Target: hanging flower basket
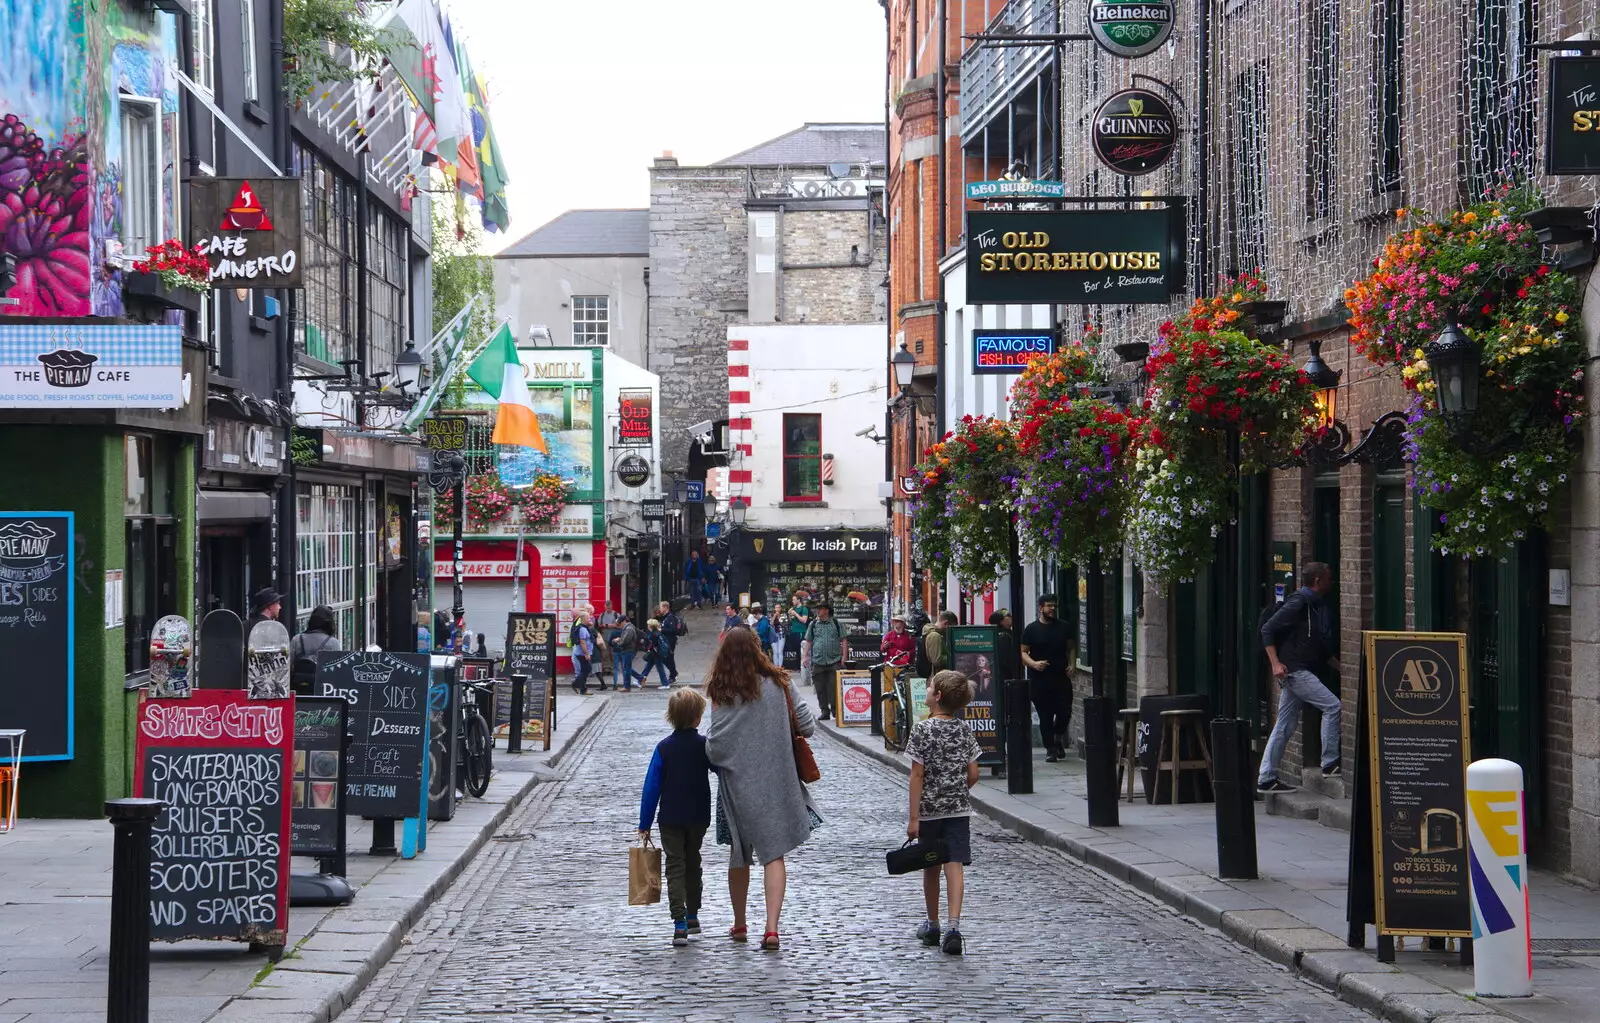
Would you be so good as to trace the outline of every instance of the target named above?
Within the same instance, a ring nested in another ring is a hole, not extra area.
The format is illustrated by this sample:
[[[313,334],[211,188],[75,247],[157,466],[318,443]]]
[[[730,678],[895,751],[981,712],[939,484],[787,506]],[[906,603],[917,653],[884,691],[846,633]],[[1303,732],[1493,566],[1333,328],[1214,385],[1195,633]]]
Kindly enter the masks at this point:
[[[1017,471],[1017,444],[1009,423],[994,418],[966,416],[943,441],[930,447],[921,466],[924,490],[913,520],[915,550],[923,567],[936,570],[941,563],[954,572],[962,586],[975,592],[988,592],[1010,565],[1010,526]]]
[[[1316,422],[1315,388],[1282,349],[1245,334],[1235,326],[1266,294],[1258,277],[1249,274],[1225,283],[1218,297],[1197,300],[1185,316],[1163,325],[1145,367],[1150,379],[1146,399],[1148,447],[1137,455],[1130,539],[1142,568],[1159,581],[1190,579],[1213,558],[1213,540],[1227,522],[1236,469],[1228,459],[1227,435],[1236,430],[1240,444],[1240,472],[1257,472],[1283,462],[1308,440]]]
[[[1015,501],[1022,544],[1032,556],[1082,563],[1101,550],[1120,549],[1125,514],[1132,494],[1133,459],[1146,423],[1141,416],[1130,414],[1092,393],[1091,385],[1105,378],[1092,349],[1074,345],[1029,366],[1012,390],[1012,417],[1017,426],[1019,490]]]
[[[558,520],[571,490],[566,481],[553,474],[542,472],[531,486],[518,488],[507,487],[494,470],[467,478],[465,530],[476,533],[495,532],[497,526],[506,529],[511,528],[506,521],[514,507],[521,510],[523,528],[537,529]],[[435,500],[435,523],[442,528],[453,526],[455,491],[451,487]]]
[[[1413,484],[1423,505],[1435,516],[1433,547],[1465,557],[1500,556],[1506,548],[1549,524],[1554,495],[1567,483],[1583,413],[1584,346],[1579,326],[1580,288],[1576,278],[1543,262],[1540,242],[1522,217],[1545,204],[1531,189],[1503,186],[1487,193],[1482,201],[1442,219],[1403,209],[1398,217],[1411,225],[1392,236],[1373,263],[1373,272],[1344,293],[1355,343],[1374,364],[1399,366],[1404,386],[1413,393],[1404,455],[1413,465]],[[1453,320],[1481,351],[1480,400],[1470,441],[1463,441],[1438,414],[1434,383],[1423,349]]]

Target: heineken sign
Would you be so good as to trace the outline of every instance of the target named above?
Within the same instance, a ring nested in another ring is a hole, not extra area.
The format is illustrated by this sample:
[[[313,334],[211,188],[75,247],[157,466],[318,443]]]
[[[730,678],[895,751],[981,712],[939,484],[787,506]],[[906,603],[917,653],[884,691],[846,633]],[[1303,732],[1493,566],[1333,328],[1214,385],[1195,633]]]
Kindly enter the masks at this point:
[[[1148,174],[1162,167],[1172,156],[1177,144],[1177,122],[1167,102],[1158,94],[1142,89],[1129,89],[1114,94],[1102,103],[1094,118],[1091,144],[1100,161],[1117,173],[1132,176]]]
[[[1174,4],[1168,0],[1091,0],[1088,7],[1089,33],[1101,48],[1114,55],[1126,58],[1143,57],[1157,50],[1170,36],[1174,22]]]

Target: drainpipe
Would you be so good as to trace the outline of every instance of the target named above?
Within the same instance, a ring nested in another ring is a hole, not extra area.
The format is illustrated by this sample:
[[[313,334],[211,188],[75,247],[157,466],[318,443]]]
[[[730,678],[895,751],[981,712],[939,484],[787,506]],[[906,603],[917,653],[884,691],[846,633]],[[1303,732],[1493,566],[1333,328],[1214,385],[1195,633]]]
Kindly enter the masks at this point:
[[[297,558],[296,529],[296,468],[292,455],[292,441],[295,424],[293,385],[293,346],[288,309],[291,294],[289,289],[279,289],[278,294],[279,312],[274,324],[276,332],[278,402],[288,413],[287,435],[289,444],[284,456],[286,475],[276,511],[279,517],[279,591],[285,594],[286,620],[292,627],[299,610],[295,602],[294,569]],[[271,66],[269,82],[273,143],[270,150],[279,168],[290,171],[289,111],[284,94],[284,0],[272,0],[269,4],[269,31]]]
[[[938,200],[935,214],[938,218],[936,267],[937,287],[936,326],[936,386],[937,400],[935,437],[942,437],[946,429],[946,321],[947,313],[944,274],[938,269],[948,248],[947,209],[949,202],[947,191],[947,19],[947,0],[941,0],[937,5],[938,27],[937,104]]]

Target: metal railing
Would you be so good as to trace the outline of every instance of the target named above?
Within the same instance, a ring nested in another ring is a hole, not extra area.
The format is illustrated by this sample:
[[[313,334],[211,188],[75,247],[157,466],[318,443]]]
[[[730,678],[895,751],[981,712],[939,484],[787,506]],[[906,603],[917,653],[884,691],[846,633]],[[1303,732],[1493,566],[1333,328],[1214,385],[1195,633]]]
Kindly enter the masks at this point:
[[[972,42],[962,55],[960,106],[962,129],[969,139],[1012,100],[1021,86],[1030,82],[1049,67],[1053,53],[1049,46],[986,46]],[[1010,0],[983,31],[988,34],[1050,34],[1060,32],[1059,0]]]

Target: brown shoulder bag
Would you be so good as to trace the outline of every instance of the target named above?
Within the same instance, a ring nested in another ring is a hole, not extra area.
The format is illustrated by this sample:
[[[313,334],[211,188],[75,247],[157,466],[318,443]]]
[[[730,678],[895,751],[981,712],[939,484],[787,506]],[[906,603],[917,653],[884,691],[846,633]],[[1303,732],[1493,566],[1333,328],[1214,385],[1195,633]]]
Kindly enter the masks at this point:
[[[813,752],[806,738],[799,733],[798,719],[794,704],[790,686],[779,683],[785,697],[789,712],[793,754],[799,780],[808,784],[820,780],[821,774]]]

